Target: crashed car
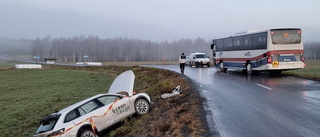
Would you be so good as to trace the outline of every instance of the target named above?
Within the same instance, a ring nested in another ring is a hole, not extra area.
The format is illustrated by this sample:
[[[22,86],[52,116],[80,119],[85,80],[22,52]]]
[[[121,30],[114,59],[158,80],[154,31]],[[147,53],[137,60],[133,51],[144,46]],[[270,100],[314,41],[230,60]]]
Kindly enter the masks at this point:
[[[145,93],[133,94],[134,78],[135,78],[134,73],[130,70],[128,70],[119,75],[114,81],[111,86],[107,94],[100,94],[89,98],[79,102],[50,115],[42,120],[33,137],[92,137],[97,135],[106,129],[126,118],[134,114],[142,115],[147,113],[150,109],[150,105],[151,101],[150,97]]]

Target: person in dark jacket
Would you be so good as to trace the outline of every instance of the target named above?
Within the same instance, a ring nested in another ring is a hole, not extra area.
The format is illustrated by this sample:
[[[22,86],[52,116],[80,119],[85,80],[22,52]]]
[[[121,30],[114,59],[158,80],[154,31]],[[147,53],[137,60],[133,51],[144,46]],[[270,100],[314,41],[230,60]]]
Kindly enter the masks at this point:
[[[184,54],[183,52],[179,59],[180,67],[181,73],[184,73],[185,66],[186,60],[186,56]]]

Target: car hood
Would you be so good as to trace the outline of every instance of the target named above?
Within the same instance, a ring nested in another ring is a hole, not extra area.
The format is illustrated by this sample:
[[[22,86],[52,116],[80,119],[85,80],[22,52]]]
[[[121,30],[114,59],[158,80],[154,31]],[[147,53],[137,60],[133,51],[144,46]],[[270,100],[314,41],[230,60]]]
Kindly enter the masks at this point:
[[[133,95],[133,91],[134,83],[135,76],[132,70],[127,70],[129,71],[126,71],[120,74],[113,82],[110,88],[109,89],[108,93],[118,94],[120,92],[127,92],[129,96],[131,96]]]

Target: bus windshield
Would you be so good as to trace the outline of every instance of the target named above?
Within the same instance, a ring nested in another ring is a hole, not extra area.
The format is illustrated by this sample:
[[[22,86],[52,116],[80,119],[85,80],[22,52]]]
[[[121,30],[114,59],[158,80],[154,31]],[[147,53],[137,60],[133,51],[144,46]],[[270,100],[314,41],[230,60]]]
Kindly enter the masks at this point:
[[[272,44],[276,45],[285,44],[300,44],[301,42],[301,30],[299,29],[293,29],[287,30],[275,29],[270,31],[271,33]]]

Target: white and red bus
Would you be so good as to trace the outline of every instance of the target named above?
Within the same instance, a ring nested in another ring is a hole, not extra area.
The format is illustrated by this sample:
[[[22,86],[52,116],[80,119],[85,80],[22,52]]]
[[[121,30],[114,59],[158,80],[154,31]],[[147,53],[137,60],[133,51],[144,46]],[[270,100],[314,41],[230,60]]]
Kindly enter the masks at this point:
[[[282,71],[296,69],[304,68],[304,56],[303,43],[301,33],[302,33],[300,28],[280,28],[278,29],[271,29],[263,31],[250,31],[236,34],[233,36],[218,39],[214,39],[211,47],[213,54],[214,64],[220,71],[225,72],[229,69],[240,69],[244,70],[249,74],[262,71],[270,71],[274,73],[281,73]]]

